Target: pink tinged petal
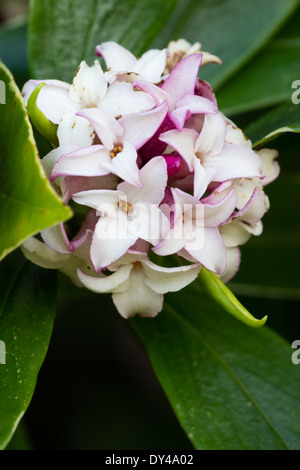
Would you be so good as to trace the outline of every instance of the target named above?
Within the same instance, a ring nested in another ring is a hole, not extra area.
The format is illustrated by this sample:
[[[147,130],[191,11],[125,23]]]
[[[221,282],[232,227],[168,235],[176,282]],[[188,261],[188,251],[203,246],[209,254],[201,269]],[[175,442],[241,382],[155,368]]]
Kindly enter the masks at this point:
[[[166,154],[167,155],[163,155],[163,157],[165,160],[167,164],[167,170],[168,176],[172,176],[176,174],[180,171],[181,167],[181,158],[177,156],[169,154],[170,155]]]
[[[159,105],[166,101],[171,104],[171,98],[169,94],[160,87],[154,84],[147,81],[135,81],[134,83],[133,81],[133,86],[140,89],[150,95],[154,100],[156,105]]]
[[[71,245],[66,234],[63,223],[46,229],[41,232],[41,236],[44,241],[49,247],[58,252],[63,254],[72,253],[73,250]]]
[[[167,145],[163,142],[159,140],[160,135],[165,132],[169,130],[174,129],[174,123],[169,119],[169,114],[168,112],[165,118],[162,123],[153,136],[144,146],[139,149],[139,154],[145,163],[154,157],[162,155],[166,149]]]
[[[207,170],[201,165],[200,160],[196,157],[194,157],[193,165],[194,167],[194,197],[199,200],[207,190],[208,186],[213,180],[216,173],[216,170],[215,170],[211,168]]]
[[[217,201],[221,201],[231,189],[235,189],[237,194],[237,188],[233,185],[234,180],[227,180],[227,181],[219,183],[214,182],[210,185],[209,186],[208,190],[211,193],[200,201],[204,204],[208,203],[209,204],[213,204],[217,202]],[[238,206],[238,193],[237,195],[237,208]]]
[[[218,108],[214,103],[209,100],[205,98],[194,95],[186,95],[176,103],[176,108],[171,112],[170,117],[180,132],[183,128],[186,121],[190,118],[192,114],[196,114],[217,113]]]
[[[186,162],[191,172],[193,169],[193,161],[195,154],[195,143],[199,135],[192,129],[184,129],[180,132],[176,129],[164,133],[160,135],[159,140],[166,143],[177,151],[182,157]]]
[[[166,92],[171,96],[170,110],[172,111],[176,108],[176,103],[187,95],[194,95],[195,84],[200,66],[202,58],[202,54],[193,54],[181,60],[174,68],[171,73],[162,86],[162,89]]]
[[[246,177],[244,178],[261,177],[262,163],[258,156],[251,150],[239,145],[225,143],[223,149],[219,155],[206,155],[201,157],[201,161],[204,167],[207,169],[211,168],[216,169],[215,181],[219,182],[234,178]]]
[[[110,114],[99,109],[94,108],[92,109],[82,109],[76,114],[86,119],[91,123],[100,139],[103,144],[107,150],[112,150],[115,144],[119,142],[123,134],[123,130],[122,127],[116,119]]]
[[[227,259],[225,246],[217,228],[207,227],[198,228],[198,232],[195,240],[188,242],[185,247],[189,254],[208,269],[218,274],[222,274],[225,271]]]
[[[133,113],[137,113],[149,110],[155,106],[155,102],[151,95],[141,90],[137,90],[132,84],[124,81],[116,81],[110,85],[105,96],[98,107],[105,112],[110,114],[115,117],[118,117]]]
[[[210,84],[206,81],[201,80],[197,78],[195,86],[195,92],[194,90],[195,95],[200,96],[201,96],[208,99],[217,105],[217,103],[215,95]]]
[[[124,195],[121,191],[107,190],[90,190],[81,192],[73,194],[73,199],[76,203],[87,206],[100,211],[104,213],[114,213],[118,205],[120,198],[124,197]]]
[[[64,201],[67,204],[74,194],[83,191],[99,189],[107,189],[112,190],[116,189],[119,179],[116,175],[108,174],[109,175],[97,176],[93,177],[75,176],[65,176],[63,179],[64,188],[65,192]]]
[[[68,113],[63,117],[61,122],[58,127],[57,134],[59,141],[60,146],[65,147],[63,146],[87,147],[93,144],[94,137],[94,133],[93,128],[90,122],[83,118],[75,115],[72,113]]]
[[[212,203],[203,205],[204,209],[205,226],[212,227],[218,227],[220,224],[225,222],[233,213],[236,206],[236,195],[235,190],[231,190],[222,200],[217,202],[213,204]]]
[[[70,259],[71,254],[69,253],[63,254],[54,250],[41,241],[34,238],[28,238],[24,243],[21,248],[24,255],[28,260],[37,265],[44,268],[49,269],[59,269],[64,263]]]
[[[85,61],[82,61],[73,80],[72,85],[70,89],[70,96],[74,102],[81,103],[81,107],[87,107],[96,106],[102,99],[105,95],[107,88],[107,83],[100,65],[98,61],[95,59],[93,66],[89,67]]]
[[[93,265],[96,272],[100,272],[104,268],[108,266],[124,255],[131,246],[137,241],[137,237],[132,237],[128,230],[127,221],[127,217],[120,212],[118,217],[105,216],[99,220],[95,228],[95,229],[92,241],[90,254]]]
[[[226,128],[226,122],[223,115],[220,112],[215,115],[211,115],[209,114],[205,115],[204,122],[202,129],[195,145],[197,154],[198,152],[200,160],[203,153],[204,155],[208,153],[214,155],[218,154],[222,151],[224,144]]]
[[[131,272],[130,281],[127,290],[121,293],[113,293],[112,299],[119,313],[125,318],[129,318],[138,314],[143,317],[154,317],[162,310],[163,304],[163,295],[155,292],[146,285],[144,280],[144,276],[141,268],[139,269],[133,269]]]
[[[72,146],[62,147],[60,146],[53,150],[48,153],[42,160],[42,164],[46,174],[49,178],[54,166],[64,153],[68,153],[76,150],[76,147]]]
[[[109,293],[113,292],[121,286],[125,282],[129,279],[130,273],[133,267],[132,265],[128,264],[120,267],[117,271],[110,275],[100,277],[90,276],[86,274],[82,271],[78,269],[77,273],[80,280],[85,287],[90,290],[97,293]]]
[[[138,202],[147,202],[153,204],[158,204],[163,200],[168,177],[167,172],[167,166],[163,157],[156,157],[149,161],[140,171],[140,180],[142,184],[142,189],[138,189],[131,185],[125,182],[118,185],[118,190],[124,192],[126,195],[130,204],[134,204]]]
[[[96,47],[96,54],[104,59],[107,69],[118,72],[124,71],[128,71],[134,66],[137,61],[136,57],[129,51],[115,42],[111,41],[101,43],[101,44]]]
[[[79,231],[76,235],[71,241],[70,243],[73,249],[73,250],[77,250],[83,245],[87,242],[89,237],[91,238],[91,235],[94,230],[95,226],[99,219],[97,215],[95,210],[90,210],[84,220]]]
[[[117,154],[114,158],[110,158],[106,166],[109,171],[118,176],[125,181],[130,184],[136,187],[141,188],[142,186],[139,169],[137,165],[137,153],[134,146],[128,142],[124,142],[122,148],[123,150]]]
[[[225,270],[221,276],[220,277],[224,284],[225,283],[229,282],[235,275],[238,271],[240,266],[241,258],[241,253],[239,249],[240,248],[234,247],[236,248],[228,248],[226,249],[227,257],[227,265]]]
[[[186,241],[181,235],[182,234],[176,235],[180,232],[176,229],[172,229],[166,238],[152,249],[157,255],[162,256],[167,256],[171,254],[177,253],[185,247]]]
[[[278,151],[274,149],[263,149],[255,151],[263,163],[263,169],[262,173],[264,177],[261,181],[262,185],[264,186],[270,183],[275,180],[278,176],[280,172],[280,167],[277,161],[273,161],[278,157]]]
[[[90,177],[106,175],[110,172],[109,166],[111,162],[110,152],[100,145],[94,145],[62,156],[54,166],[50,178],[53,182],[57,177],[64,176],[83,176]]]
[[[143,146],[155,133],[162,123],[167,113],[167,103],[165,102],[160,105],[152,110],[139,113],[134,113],[123,117],[118,120],[119,124],[123,127],[124,133],[122,137],[123,141],[130,142],[137,150]]]
[[[149,251],[150,246],[149,242],[146,241],[141,239],[138,239],[136,243],[130,248],[130,253],[137,254],[147,254]]]
[[[160,50],[153,49],[148,51],[141,56],[130,70],[143,76],[148,82],[156,83],[160,81],[165,68],[166,62],[166,49]]]
[[[239,246],[244,244],[250,239],[251,235],[245,228],[243,223],[237,220],[230,221],[231,222],[221,226],[219,229],[221,235],[225,245],[228,248]]]
[[[172,268],[166,268],[159,266],[155,264],[150,261],[142,261],[143,268],[145,275],[145,282],[151,289],[160,294],[163,294],[169,292],[174,292],[182,289],[195,280],[200,270],[200,264],[193,265],[176,267]]]
[[[263,190],[258,189],[260,188],[255,188],[255,189],[250,199],[243,209],[233,214],[232,220],[236,219],[241,220],[245,222],[251,226],[255,226],[259,220],[263,217],[267,209],[268,200]]]

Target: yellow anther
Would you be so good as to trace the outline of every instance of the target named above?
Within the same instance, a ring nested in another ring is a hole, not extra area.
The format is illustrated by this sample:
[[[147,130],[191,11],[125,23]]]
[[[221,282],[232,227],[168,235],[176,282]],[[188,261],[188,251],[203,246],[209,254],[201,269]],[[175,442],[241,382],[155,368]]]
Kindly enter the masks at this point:
[[[139,270],[141,266],[141,262],[139,261],[137,261],[133,263],[133,267],[135,270]]]
[[[112,159],[116,157],[121,151],[122,153],[123,147],[124,146],[118,145],[120,146],[115,146],[111,152],[110,151],[110,155]]]

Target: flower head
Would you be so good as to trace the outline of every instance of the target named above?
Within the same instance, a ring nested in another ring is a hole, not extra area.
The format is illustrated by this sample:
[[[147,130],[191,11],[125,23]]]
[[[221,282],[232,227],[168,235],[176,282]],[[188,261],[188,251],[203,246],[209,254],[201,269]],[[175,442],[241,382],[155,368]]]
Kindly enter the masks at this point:
[[[78,233],[72,233],[62,225],[41,232],[42,241],[33,237],[25,242],[22,249],[27,258],[45,268],[62,270],[75,284],[98,293],[111,293],[117,309],[125,319],[136,314],[153,317],[162,310],[164,293],[180,290],[196,278],[202,266],[218,275],[227,283],[238,270],[241,258],[240,247],[252,236],[262,233],[262,217],[270,206],[264,187],[278,176],[277,152],[269,149],[253,150],[250,141],[236,125],[220,112],[215,95],[209,83],[201,80],[201,67],[210,62],[222,63],[219,58],[201,50],[200,43],[190,44],[182,39],[170,43],[166,49],[146,51],[139,59],[116,42],[104,42],[96,47],[96,53],[104,59],[106,70],[102,69],[97,59],[90,68],[85,61],[81,63],[71,84],[56,80],[28,81],[23,88],[23,95],[33,122],[55,147],[42,160],[46,174],[66,204],[71,202],[79,219],[85,214]],[[165,267],[165,256],[173,256],[173,268]]]

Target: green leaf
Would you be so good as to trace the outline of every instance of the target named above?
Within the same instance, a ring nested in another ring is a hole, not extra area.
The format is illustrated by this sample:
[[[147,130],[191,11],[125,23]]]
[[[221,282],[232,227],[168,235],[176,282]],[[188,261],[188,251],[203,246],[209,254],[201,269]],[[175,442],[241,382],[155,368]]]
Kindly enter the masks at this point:
[[[286,342],[266,326],[257,330],[248,327],[225,314],[217,305],[197,289],[189,288],[179,293],[166,296],[165,309],[154,319],[148,320],[137,318],[130,321],[144,343],[153,367],[181,424],[196,448],[200,450],[259,450],[300,449],[300,407],[298,393],[300,382],[299,370],[291,361],[292,350]]]
[[[7,355],[2,355],[2,363],[0,363],[0,448],[5,448],[30,402],[36,385],[37,376],[46,354],[52,330],[56,307],[55,280],[55,272],[41,269],[26,261],[24,257],[17,251],[8,256],[0,265],[0,337],[3,352],[3,344]]]
[[[191,42],[198,41],[202,44],[203,50],[208,51],[220,57],[223,62],[222,66],[212,64],[204,67],[200,71],[201,78],[210,82],[215,90],[221,86],[258,52],[267,41],[272,37],[295,10],[299,4],[298,0],[294,0],[281,2],[272,0],[228,0],[224,3],[224,0],[179,0],[178,5],[170,21],[163,32],[153,44],[159,47],[165,47],[168,41],[180,38],[184,38]]]
[[[227,115],[232,115],[260,109],[265,107],[282,103],[287,100],[290,101],[293,93],[292,84],[300,75],[300,38],[295,39],[280,39],[274,40],[268,44],[266,48],[258,55],[234,77],[219,92],[217,96],[219,108]]]
[[[253,147],[257,149],[267,145],[271,141],[283,134],[287,132],[300,133],[300,105],[294,104],[291,102],[276,107],[264,114],[258,119],[251,123],[245,130],[245,135],[247,135],[253,143]]]
[[[37,99],[39,94],[45,83],[39,83],[33,91],[30,96],[27,103],[27,109],[30,119],[36,130],[50,142],[51,142],[54,147],[57,147],[59,144],[57,133],[58,126],[53,123],[49,120],[44,115],[37,105]]]
[[[40,79],[53,78],[71,81],[81,60],[92,61],[96,59],[95,52],[96,45],[105,41],[117,41],[135,53],[140,54],[158,34],[169,17],[177,0],[145,0],[141,1],[133,0],[122,1],[116,0],[42,0],[32,0],[30,11],[29,38],[29,57],[32,76]]]
[[[219,278],[216,274],[208,270],[203,266],[197,279],[197,283],[205,293],[209,295],[219,304],[224,308],[224,310],[247,325],[256,328],[263,326],[267,320],[267,316],[265,316],[259,320],[253,317],[228,288]]]
[[[72,217],[72,211],[65,206],[56,194],[43,171],[39,158],[31,127],[23,102],[22,97],[10,73],[4,65],[0,63],[0,79],[3,86],[6,104],[0,104],[2,111],[0,117],[0,139],[1,143],[0,156],[1,171],[0,176],[0,259],[4,258],[7,254],[22,244],[26,238],[39,232],[44,229]]]

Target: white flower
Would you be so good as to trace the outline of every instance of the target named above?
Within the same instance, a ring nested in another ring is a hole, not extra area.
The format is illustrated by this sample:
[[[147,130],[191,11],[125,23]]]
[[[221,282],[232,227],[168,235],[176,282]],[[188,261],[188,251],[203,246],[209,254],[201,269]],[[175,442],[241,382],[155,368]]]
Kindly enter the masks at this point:
[[[165,268],[157,265],[150,261],[145,253],[130,251],[117,261],[109,266],[108,269],[112,274],[105,276],[97,277],[88,275],[80,270],[78,270],[78,276],[83,285],[92,291],[98,293],[113,293],[112,298],[119,312],[124,318],[128,318],[138,314],[144,317],[154,317],[161,311],[163,304],[163,294],[180,290],[193,281],[197,276],[200,270],[200,265],[196,264],[171,268]]]

